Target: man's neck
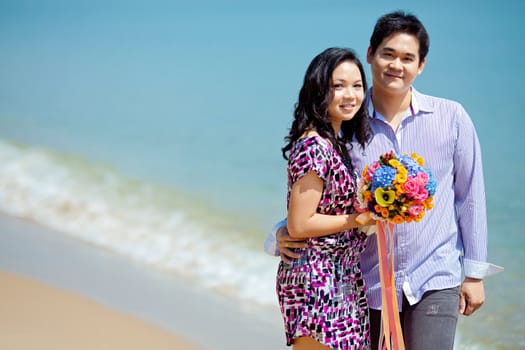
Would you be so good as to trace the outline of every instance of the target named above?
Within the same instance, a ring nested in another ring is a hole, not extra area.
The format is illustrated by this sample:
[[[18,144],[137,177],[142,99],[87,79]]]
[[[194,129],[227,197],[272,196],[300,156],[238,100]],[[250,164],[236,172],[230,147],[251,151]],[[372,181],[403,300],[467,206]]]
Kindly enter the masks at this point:
[[[404,93],[399,94],[395,94],[389,93],[385,91],[374,87],[372,90],[372,99],[374,110],[379,113],[389,122],[391,122],[402,117],[410,106],[411,102],[412,93],[411,88]]]

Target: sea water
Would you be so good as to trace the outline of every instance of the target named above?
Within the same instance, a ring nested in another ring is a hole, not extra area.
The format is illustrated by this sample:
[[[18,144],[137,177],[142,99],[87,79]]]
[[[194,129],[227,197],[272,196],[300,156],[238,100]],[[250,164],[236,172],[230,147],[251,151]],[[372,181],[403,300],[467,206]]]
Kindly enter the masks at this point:
[[[50,1],[36,3],[2,1],[0,11],[0,211],[37,222],[57,231],[148,265],[186,278],[192,283],[264,308],[276,306],[275,277],[278,260],[263,253],[262,244],[272,225],[286,215],[286,164],[280,153],[304,72],[311,58],[328,46],[352,46],[364,62],[369,36],[377,16],[395,9],[385,1],[367,5],[351,2],[329,4],[315,1],[267,2],[249,6],[241,2],[93,2],[66,3]],[[522,300],[525,239],[523,233],[524,189],[519,180],[525,168],[520,156],[525,124],[517,107],[523,99],[522,39],[525,32],[519,16],[525,8],[518,0],[507,4],[479,3],[474,8],[446,1],[439,6],[408,1],[403,7],[419,16],[430,31],[431,47],[424,72],[414,84],[421,92],[461,101],[472,117],[482,145],[487,197],[489,231],[489,260],[506,268],[504,273],[485,279],[487,302],[473,317],[460,318],[457,349],[516,349],[525,347],[525,320]]]

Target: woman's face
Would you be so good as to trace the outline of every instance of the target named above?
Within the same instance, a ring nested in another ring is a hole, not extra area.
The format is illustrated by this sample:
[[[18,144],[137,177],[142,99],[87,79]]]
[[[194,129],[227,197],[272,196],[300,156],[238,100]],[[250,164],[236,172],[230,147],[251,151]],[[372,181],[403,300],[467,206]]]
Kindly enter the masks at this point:
[[[328,116],[336,132],[339,132],[342,122],[353,118],[361,106],[363,102],[365,92],[364,91],[362,77],[359,69],[357,65],[351,61],[344,61],[338,65],[332,73],[331,86],[332,99],[328,106]]]

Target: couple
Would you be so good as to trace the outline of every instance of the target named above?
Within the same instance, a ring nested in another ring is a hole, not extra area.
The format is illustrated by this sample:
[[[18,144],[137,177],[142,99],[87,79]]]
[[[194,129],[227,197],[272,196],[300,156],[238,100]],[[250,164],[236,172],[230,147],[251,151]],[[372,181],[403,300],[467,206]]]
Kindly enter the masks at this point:
[[[434,207],[419,223],[395,225],[395,280],[396,292],[406,349],[453,349],[458,313],[471,316],[485,300],[483,280],[492,267],[487,261],[487,232],[484,184],[479,142],[472,121],[460,104],[444,99],[423,95],[411,86],[424,67],[429,45],[428,33],[417,17],[399,11],[383,15],[376,23],[367,53],[367,61],[371,67],[373,86],[368,92],[362,64],[350,49],[330,48],[315,57],[308,67],[295,109],[294,118],[283,154],[288,161],[288,219],[278,224],[265,243],[267,253],[281,256],[277,277],[277,292],[285,326],[287,344],[296,349],[378,349],[381,330],[381,292],[375,234],[367,239],[353,209],[356,199],[356,174],[382,154],[393,150],[398,153],[416,153],[424,158],[437,183]]]

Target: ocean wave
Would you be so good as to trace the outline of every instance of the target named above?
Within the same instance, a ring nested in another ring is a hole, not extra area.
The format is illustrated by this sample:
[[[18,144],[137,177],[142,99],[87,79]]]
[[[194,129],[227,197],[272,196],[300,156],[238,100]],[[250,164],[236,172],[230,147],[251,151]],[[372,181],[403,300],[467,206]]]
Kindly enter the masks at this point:
[[[253,302],[275,305],[274,279],[277,261],[262,252],[262,232],[255,233],[246,226],[242,228],[235,222],[242,220],[232,214],[207,206],[205,200],[183,193],[172,187],[163,186],[124,176],[110,166],[97,163],[77,156],[65,155],[46,149],[17,144],[0,139],[0,210],[14,216],[28,219],[58,231],[168,272],[181,275],[202,286]]]

